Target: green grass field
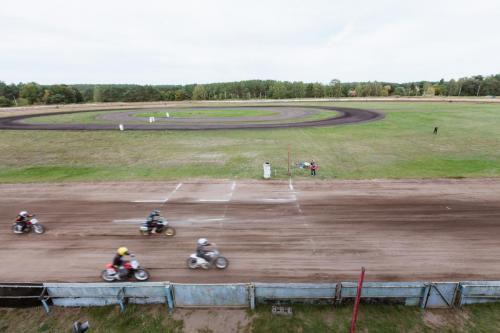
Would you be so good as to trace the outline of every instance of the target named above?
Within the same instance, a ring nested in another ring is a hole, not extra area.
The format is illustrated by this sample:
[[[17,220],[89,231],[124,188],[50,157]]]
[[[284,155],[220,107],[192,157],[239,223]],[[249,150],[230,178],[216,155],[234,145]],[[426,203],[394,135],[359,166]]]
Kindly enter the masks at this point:
[[[178,310],[170,316],[164,306],[157,305],[141,306],[128,305],[124,313],[120,313],[117,306],[98,308],[53,308],[50,315],[45,314],[42,308],[22,309],[0,309],[0,332],[69,332],[73,321],[89,320],[92,332],[142,332],[155,333],[184,332],[194,311],[180,315]],[[407,307],[400,305],[377,305],[361,305],[357,327],[358,332],[371,333],[395,333],[408,332],[431,333],[459,333],[500,332],[500,304],[488,304],[469,306],[459,309],[447,309],[423,310],[417,307]],[[304,306],[296,305],[292,307],[295,314],[291,317],[272,316],[270,306],[259,306],[256,311],[246,311],[246,321],[232,328],[232,332],[252,333],[335,332],[343,333],[349,331],[352,307],[348,305],[340,307],[324,306]],[[218,332],[213,328],[218,326],[214,318],[218,310],[204,311],[208,321],[196,330],[201,333]]]
[[[181,110],[183,111],[177,110],[169,111],[170,117],[177,118],[224,118],[247,117],[261,117],[274,116],[278,114],[278,112],[267,110],[232,110],[228,109],[212,110],[198,110],[194,109],[190,110]],[[145,112],[134,114],[135,117],[155,117],[162,118],[167,116],[164,110],[160,112]]]
[[[83,112],[67,114],[47,116],[43,116],[31,118],[22,121],[28,123],[38,123],[61,124],[72,123],[76,124],[105,123],[115,123],[115,122],[96,119],[99,116],[106,113],[112,112],[114,111],[97,111],[93,112]],[[124,112],[123,109],[119,111]]]
[[[161,180],[195,178],[261,178],[263,161],[270,161],[278,178],[287,178],[287,146],[291,145],[293,162],[316,160],[320,167],[317,178],[323,179],[420,178],[455,177],[500,177],[500,104],[432,103],[400,103],[394,102],[354,103],[346,102],[337,105],[380,110],[387,114],[382,121],[325,128],[255,130],[132,132],[107,131],[85,132],[25,131],[0,131],[0,182],[91,181],[122,180]],[[299,178],[308,177],[306,171],[293,168],[293,176]],[[439,126],[439,135],[432,135],[434,126]]]

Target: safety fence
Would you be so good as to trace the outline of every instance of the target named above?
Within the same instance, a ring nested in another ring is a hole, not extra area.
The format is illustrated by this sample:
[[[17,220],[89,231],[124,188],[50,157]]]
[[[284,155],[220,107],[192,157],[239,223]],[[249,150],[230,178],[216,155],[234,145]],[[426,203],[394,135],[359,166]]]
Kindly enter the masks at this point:
[[[196,307],[216,307],[255,308],[256,304],[269,303],[320,303],[341,304],[356,297],[357,283],[353,282],[325,283],[243,283],[221,284],[190,284],[166,282],[124,282],[120,283],[62,283],[20,284],[6,283],[0,284],[0,306],[7,307],[43,305],[48,313],[51,305],[68,307],[118,305],[124,310],[127,304],[166,304],[168,309]],[[360,298],[366,302],[379,301],[399,302],[411,306],[419,306],[423,308],[443,308],[458,307],[468,304],[491,302],[500,302],[500,281],[466,281],[462,282],[364,282]]]

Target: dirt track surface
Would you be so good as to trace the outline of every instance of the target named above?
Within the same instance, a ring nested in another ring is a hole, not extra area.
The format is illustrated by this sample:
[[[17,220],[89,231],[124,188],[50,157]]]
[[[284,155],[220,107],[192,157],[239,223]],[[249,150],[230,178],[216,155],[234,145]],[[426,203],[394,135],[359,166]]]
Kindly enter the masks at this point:
[[[142,265],[150,269],[153,281],[195,282],[304,281],[336,281],[356,278],[362,265],[367,267],[367,280],[419,280],[500,279],[500,267],[498,263],[500,224],[500,180],[377,181],[285,182],[241,181],[239,180],[172,183],[137,183],[0,185],[0,252],[2,256],[0,282],[99,281],[99,273],[112,258],[117,247],[125,245],[136,254]],[[228,270],[192,271],[186,268],[185,260],[193,251],[197,237],[209,237],[231,261]],[[159,236],[146,237],[139,235],[138,225],[152,208],[160,208],[178,232],[172,239]],[[11,219],[22,209],[32,210],[49,230],[43,235],[13,235],[10,230]]]
[[[213,109],[269,109],[274,110],[284,108],[292,109],[297,108],[307,111],[308,108],[312,110],[327,110],[336,111],[341,114],[327,119],[312,121],[295,122],[269,123],[253,123],[249,122],[233,123],[201,123],[195,120],[184,123],[167,123],[125,124],[125,130],[206,130],[229,129],[249,129],[282,128],[309,127],[322,127],[378,120],[384,117],[381,113],[374,111],[359,109],[339,107],[282,105],[282,106],[210,107],[191,107],[188,109],[202,109],[206,110]],[[88,111],[71,111],[67,112],[47,113],[41,113],[34,115],[24,115],[0,118],[0,129],[19,130],[118,130],[119,121],[115,124],[52,124],[24,123],[23,120],[42,116],[59,115],[84,112]],[[157,111],[169,111],[170,109],[159,108]],[[91,110],[94,112],[100,110]]]

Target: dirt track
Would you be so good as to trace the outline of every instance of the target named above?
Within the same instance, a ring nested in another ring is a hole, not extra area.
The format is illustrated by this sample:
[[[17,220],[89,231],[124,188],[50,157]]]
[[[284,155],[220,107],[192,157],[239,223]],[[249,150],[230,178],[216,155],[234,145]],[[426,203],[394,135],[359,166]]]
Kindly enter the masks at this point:
[[[500,222],[500,180],[443,180],[437,181],[367,181],[299,182],[295,183],[281,182],[236,181],[167,183],[156,183],[0,185],[0,251],[2,258],[0,281],[99,281],[99,272],[118,246],[126,245],[133,251],[144,266],[151,269],[153,280],[169,280],[177,282],[315,281],[333,281],[356,278],[361,265],[367,266],[368,280],[417,280],[500,279],[500,266],[498,262]],[[226,271],[190,271],[185,266],[185,259],[193,251],[196,239],[202,236],[216,242],[221,250],[232,262]],[[156,206],[164,212],[178,232],[174,238],[143,237],[138,234],[138,221]],[[13,235],[10,231],[11,220],[20,209],[31,209],[50,230],[44,235]]]
[[[254,108],[275,110],[279,108],[298,108],[302,110],[328,110],[337,111],[341,115],[326,119],[313,121],[293,122],[287,122],[284,119],[282,123],[253,123],[249,122],[231,123],[201,123],[194,118],[191,122],[181,123],[175,123],[129,124],[124,125],[126,130],[207,130],[230,129],[254,129],[277,128],[312,127],[322,127],[378,120],[384,117],[381,113],[374,111],[342,107],[306,106],[280,105],[282,106],[267,106],[209,107],[191,107],[188,109],[241,109],[245,108],[256,109]],[[57,115],[85,112],[88,111],[70,111],[66,112],[46,113],[39,113],[35,115],[24,115],[0,118],[0,129],[19,130],[118,130],[119,121],[115,124],[54,124],[22,123],[25,119],[42,116]],[[158,108],[157,111],[168,111],[172,109]]]

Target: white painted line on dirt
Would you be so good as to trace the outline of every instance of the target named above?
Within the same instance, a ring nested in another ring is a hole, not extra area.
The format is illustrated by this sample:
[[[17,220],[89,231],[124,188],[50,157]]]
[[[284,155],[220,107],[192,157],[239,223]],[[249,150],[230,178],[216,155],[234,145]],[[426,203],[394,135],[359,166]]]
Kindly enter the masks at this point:
[[[199,202],[228,202],[231,200],[229,199],[199,199],[195,201]]]
[[[137,203],[166,203],[173,194],[178,190],[179,190],[183,183],[179,183],[173,191],[169,194],[167,198],[162,200],[162,199],[143,200],[134,200],[130,202]]]
[[[163,202],[164,203],[165,203],[171,198],[173,194],[179,190],[183,184],[184,183],[179,183],[176,187],[168,196]]]
[[[145,219],[126,219],[124,220],[115,220],[111,221],[114,223],[127,224],[135,224],[140,223],[145,221]]]
[[[263,199],[259,201],[270,202],[294,202],[297,200],[293,198],[287,199],[283,199],[275,198],[277,199],[272,198],[268,199]]]
[[[301,214],[303,213],[302,211],[296,195],[296,193],[298,192],[294,191],[294,187],[292,183],[292,179],[290,176],[289,181],[289,186],[290,190],[293,195],[294,201],[296,202],[296,206],[299,213]]]

